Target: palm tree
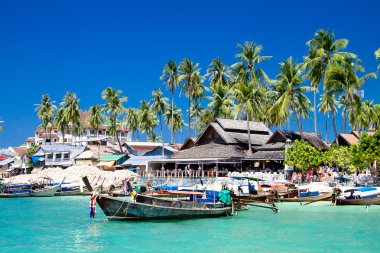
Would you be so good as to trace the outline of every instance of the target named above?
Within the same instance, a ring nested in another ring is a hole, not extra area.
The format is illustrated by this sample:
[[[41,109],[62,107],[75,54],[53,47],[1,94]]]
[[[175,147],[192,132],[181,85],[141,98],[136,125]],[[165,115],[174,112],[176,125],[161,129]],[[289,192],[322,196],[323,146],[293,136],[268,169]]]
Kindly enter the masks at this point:
[[[178,108],[175,107],[173,108],[172,109],[170,104],[165,113],[165,121],[166,123],[173,132],[180,131],[182,131],[182,126],[186,125],[185,124],[183,119],[182,110]]]
[[[240,62],[233,65],[234,69],[235,68],[242,63],[248,70],[248,77],[254,88],[257,88],[266,84],[270,82],[270,80],[265,72],[260,68],[258,66],[259,63],[269,60],[272,56],[261,56],[261,52],[263,48],[261,45],[257,45],[253,42],[245,42],[244,45],[239,44],[236,46],[240,49],[240,53],[236,54],[236,57],[240,59]]]
[[[64,97],[63,102],[62,100],[61,105],[62,109],[63,107],[65,120],[70,123],[71,123],[71,128],[72,136],[73,136],[72,140],[73,142],[75,132],[79,133],[80,135],[80,117],[81,111],[79,107],[79,99],[78,99],[76,94],[72,92],[67,92]]]
[[[363,72],[366,70],[359,64],[361,59],[349,57],[345,57],[339,64],[333,65],[330,69],[326,78],[326,85],[325,85],[327,89],[332,86],[344,93],[348,100],[350,109],[349,114],[349,119],[351,126],[354,126],[354,129],[359,131],[359,123],[356,115],[359,114],[361,105],[361,98],[358,92],[362,86],[368,79],[377,77],[375,72],[368,73],[363,76],[359,78],[357,74],[358,71]]]
[[[148,140],[152,142],[156,143],[160,141],[161,141],[159,135],[155,134],[157,133],[152,132],[149,136],[149,139]],[[162,156],[164,156],[164,150],[161,152],[163,153]]]
[[[300,134],[303,135],[302,128],[300,118],[306,116],[310,105],[310,101],[304,93],[309,90],[309,87],[301,86],[305,79],[305,78],[302,72],[302,65],[294,63],[292,57],[291,57],[286,60],[280,63],[280,74],[277,75],[276,80],[275,89],[277,93],[277,98],[271,110],[271,114],[277,114],[280,119],[284,119],[288,110],[291,109],[294,114],[299,130]]]
[[[314,37],[306,43],[309,47],[309,55],[305,59],[305,67],[309,70],[307,74],[312,88],[314,93],[314,130],[317,134],[317,115],[316,94],[318,91],[319,86],[322,81],[325,85],[326,79],[326,75],[329,70],[333,64],[342,60],[345,56],[349,56],[353,57],[354,55],[350,53],[342,52],[340,51],[346,48],[349,42],[347,39],[335,39],[334,32],[330,32],[322,29],[319,29],[314,35]]]
[[[161,133],[162,149],[162,156],[164,156],[164,140],[163,133],[162,120],[162,116],[165,112],[167,107],[168,107],[168,99],[165,97],[163,97],[163,94],[161,90],[159,88],[158,90],[154,90],[152,93],[151,106],[150,106],[153,111],[159,118],[160,129]]]
[[[263,97],[263,92],[262,94],[263,89],[260,87],[256,87],[252,82],[248,83],[246,82],[240,81],[234,84],[234,97],[237,103],[237,104],[234,110],[234,114],[238,117],[245,117],[247,124],[247,128],[248,150],[247,154],[250,155],[252,154],[251,140],[250,129],[250,121],[254,119],[262,117],[261,105]]]
[[[320,104],[319,105],[319,111],[320,111],[328,115],[329,112],[331,112],[332,119],[333,123],[334,133],[335,138],[337,141],[338,133],[336,123],[336,118],[335,120],[336,113],[338,109],[338,102],[335,97],[335,93],[334,90],[328,90],[322,95]]]
[[[147,142],[148,140],[148,135],[152,133],[154,128],[157,126],[157,120],[154,114],[147,101],[143,100],[142,99],[139,111],[140,112],[139,117],[139,126],[141,130],[142,133],[145,133],[146,139]]]
[[[167,88],[170,89],[172,95],[171,104],[172,104],[171,108],[174,109],[174,94],[175,88],[179,87],[179,76],[177,66],[175,62],[176,61],[171,60],[165,65],[162,76],[159,78],[165,82]],[[175,132],[171,131],[171,143],[174,143],[174,133]],[[174,116],[172,115],[171,119],[174,119]],[[174,111],[172,111],[172,114],[174,114]],[[173,125],[173,122],[170,124]]]
[[[93,129],[96,129],[97,133],[97,138],[98,136],[99,131],[99,127],[103,122],[103,116],[101,112],[101,106],[99,105],[93,105],[95,106],[91,106],[89,110],[90,115],[88,119],[88,122]]]
[[[62,133],[62,143],[66,142],[65,141],[65,132],[69,127],[69,123],[66,119],[65,114],[65,109],[62,107],[60,107],[57,112],[57,113],[54,118],[54,126],[59,129]]]
[[[220,86],[227,86],[229,83],[230,76],[229,72],[230,72],[228,65],[227,67],[220,58],[215,58],[217,59],[213,59],[209,66],[211,66],[207,69],[207,73],[206,76],[208,76],[210,81],[211,88],[217,89]]]
[[[109,130],[110,134],[114,136],[117,140],[119,145],[120,152],[123,152],[119,136],[117,135],[117,131],[118,117],[124,112],[125,108],[124,109],[124,104],[127,100],[127,96],[121,96],[122,92],[121,90],[115,90],[114,88],[108,87],[101,93],[102,97],[106,102],[107,103],[103,105],[103,109],[108,113],[109,117],[110,125]]]
[[[139,121],[138,117],[139,113],[139,110],[135,108],[129,108],[127,109],[126,110],[126,115],[124,119],[124,123],[125,122],[132,133],[132,140],[134,132],[137,132],[138,135],[139,125]],[[139,140],[139,135],[138,138]]]
[[[376,131],[380,129],[380,104],[375,104],[373,107],[374,112],[376,116],[375,117],[374,125],[373,125],[376,130]]]
[[[225,118],[231,118],[233,109],[235,105],[233,100],[232,97],[233,89],[232,89],[225,85],[216,85],[213,87],[211,87],[211,91],[212,95],[207,98],[211,101],[210,102],[207,107],[210,108],[212,112],[213,118],[218,118],[216,117]]]
[[[351,110],[350,107],[350,102],[349,97],[345,94],[341,94],[339,98],[339,106],[341,106],[343,107],[342,112],[342,133],[346,133],[346,127],[347,117],[348,119],[347,113]]]
[[[189,129],[188,135],[190,138],[191,134],[191,120],[190,109],[192,100],[192,96],[194,88],[194,83],[198,80],[199,80],[200,73],[200,69],[198,67],[199,63],[193,63],[190,59],[186,58],[180,63],[179,68],[179,70],[180,74],[178,79],[180,83],[183,83],[183,88],[185,92],[185,94],[188,98],[189,99],[188,110],[189,114],[187,115],[189,116],[188,121],[188,131]]]
[[[50,140],[50,144],[52,143],[51,140],[51,131],[53,126],[52,124],[52,120],[53,120],[56,107],[52,101],[51,100],[48,94],[44,94],[42,97],[41,104],[37,104],[35,111],[37,111],[37,114],[38,118],[42,120],[42,124],[41,125],[45,132],[45,133],[49,131]]]

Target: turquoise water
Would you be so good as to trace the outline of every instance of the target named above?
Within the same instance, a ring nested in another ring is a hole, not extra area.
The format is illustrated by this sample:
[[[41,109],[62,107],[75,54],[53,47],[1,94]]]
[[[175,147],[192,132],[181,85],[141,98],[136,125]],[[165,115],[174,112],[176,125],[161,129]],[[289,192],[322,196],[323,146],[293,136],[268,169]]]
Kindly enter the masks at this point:
[[[252,207],[247,211],[238,212],[238,216],[210,219],[169,221],[131,222],[108,222],[99,208],[95,220],[89,219],[88,197],[57,197],[48,198],[0,199],[0,252],[146,252],[251,252],[380,252],[380,206],[371,206],[368,210],[364,207],[330,206],[326,203],[315,203],[305,206],[301,206],[296,203],[285,203],[279,204],[280,214],[274,214],[271,210]]]

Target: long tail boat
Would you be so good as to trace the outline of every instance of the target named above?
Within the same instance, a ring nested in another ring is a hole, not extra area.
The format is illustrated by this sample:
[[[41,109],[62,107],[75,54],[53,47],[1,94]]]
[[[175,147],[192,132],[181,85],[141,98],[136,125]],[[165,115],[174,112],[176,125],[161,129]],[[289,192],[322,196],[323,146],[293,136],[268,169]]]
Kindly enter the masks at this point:
[[[334,190],[334,194],[332,199],[332,203],[336,205],[368,205],[366,206],[372,205],[376,205],[380,204],[380,194],[378,194],[378,190],[374,187],[363,187],[359,188],[346,190],[342,192],[339,188]],[[351,195],[346,196],[344,195],[348,193]]]
[[[332,198],[333,192],[326,192],[324,193],[319,193],[318,195],[314,196],[309,196],[291,197],[293,198],[285,197],[276,197],[275,196],[274,201],[281,202],[315,202],[319,201],[328,200]]]
[[[130,190],[132,198],[117,198],[104,195],[99,195],[97,198],[97,202],[102,210],[109,220],[160,220],[179,219],[202,218],[228,216],[234,214],[233,206],[227,206],[219,202],[216,204],[180,201],[164,199],[137,194],[129,184],[128,186]],[[87,187],[91,192],[92,188],[86,176],[82,179]],[[197,192],[195,194],[199,195],[201,193]],[[177,190],[176,195],[180,194]],[[189,195],[189,191],[185,193]]]

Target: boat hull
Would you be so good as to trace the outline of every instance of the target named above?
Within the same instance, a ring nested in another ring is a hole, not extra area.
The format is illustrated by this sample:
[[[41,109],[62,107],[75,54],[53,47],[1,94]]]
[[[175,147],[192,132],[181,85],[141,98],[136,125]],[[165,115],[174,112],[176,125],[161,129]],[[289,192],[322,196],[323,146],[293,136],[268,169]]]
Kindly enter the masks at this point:
[[[159,205],[135,202],[128,198],[119,199],[106,196],[100,196],[97,201],[102,210],[109,220],[158,220],[181,219],[203,218],[227,216],[232,215],[232,207],[210,208],[206,205],[202,203],[203,208],[196,207],[192,208],[180,201],[168,201],[166,206],[159,203]],[[171,202],[171,205],[168,203]]]
[[[325,200],[329,200],[332,198],[333,192],[326,192],[328,193],[324,193],[317,196],[308,197],[296,198],[273,198],[278,202],[312,202]]]
[[[8,193],[0,193],[0,198],[12,198],[27,197],[31,197],[31,193],[29,192],[27,193],[12,194]]]
[[[378,197],[362,199],[336,199],[336,205],[375,205],[380,204],[380,196],[378,196]]]
[[[53,197],[58,190],[59,188],[60,190],[60,185],[59,185],[45,189],[37,190],[32,190],[31,196],[34,197]]]

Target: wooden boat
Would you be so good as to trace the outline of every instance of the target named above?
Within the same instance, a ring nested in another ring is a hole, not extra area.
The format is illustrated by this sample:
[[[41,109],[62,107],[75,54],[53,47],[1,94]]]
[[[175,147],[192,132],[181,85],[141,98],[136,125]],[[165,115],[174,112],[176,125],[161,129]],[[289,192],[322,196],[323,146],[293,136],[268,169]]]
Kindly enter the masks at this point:
[[[338,188],[334,190],[334,194],[332,199],[332,203],[338,205],[373,205],[380,204],[380,195],[376,187],[361,187],[359,188],[353,188],[342,191],[342,190]]]
[[[281,202],[313,202],[327,200],[331,199],[333,192],[324,192],[326,193],[322,193],[316,196],[298,197],[289,198],[287,197],[276,197],[275,196],[274,201]]]
[[[97,198],[97,202],[102,210],[109,220],[160,220],[179,219],[202,218],[216,217],[232,215],[234,211],[232,206],[226,206],[220,202],[216,204],[173,200],[165,199],[137,194],[135,193],[128,181],[128,188],[132,194],[132,198],[117,198],[104,195],[99,195]],[[86,176],[82,179],[87,187],[91,192],[92,188]],[[187,192],[185,193],[188,195],[191,193]],[[176,194],[180,194],[177,190]]]
[[[0,198],[11,198],[26,197],[30,197],[31,195],[31,190],[21,190],[23,191],[19,191],[10,193],[0,193]]]
[[[233,215],[232,207],[226,207],[220,206],[220,207],[208,205],[205,203],[188,203],[181,201],[173,201],[150,197],[150,201],[148,202],[149,197],[146,196],[142,199],[138,199],[143,195],[136,195],[136,201],[134,201],[130,198],[116,198],[102,195],[97,198],[97,202],[109,220],[147,220],[178,219],[205,218],[225,216]]]
[[[333,203],[334,203],[337,205],[373,205],[380,204],[380,195],[377,195],[377,197],[370,198],[356,199],[341,199],[339,198],[333,199]]]
[[[53,197],[58,190],[59,188],[60,190],[60,185],[56,185],[58,186],[54,186],[43,188],[38,189],[34,190],[31,191],[31,196],[34,197]]]

